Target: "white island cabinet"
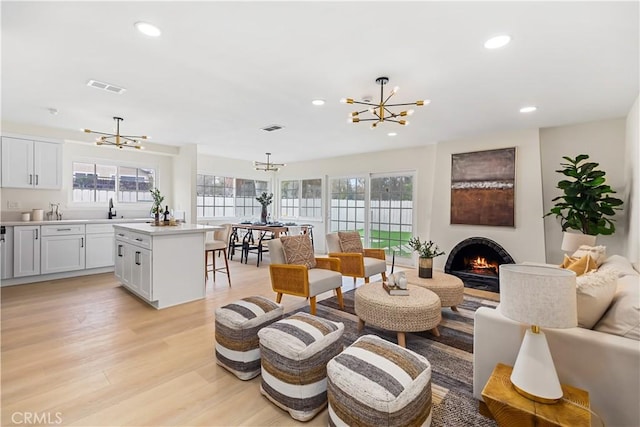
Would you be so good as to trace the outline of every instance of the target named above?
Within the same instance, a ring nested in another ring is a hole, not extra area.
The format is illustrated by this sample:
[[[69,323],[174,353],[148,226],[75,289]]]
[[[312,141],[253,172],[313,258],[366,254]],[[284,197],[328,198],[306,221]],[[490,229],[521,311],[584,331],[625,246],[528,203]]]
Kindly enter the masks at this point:
[[[187,302],[204,298],[205,294],[204,255],[205,233],[222,227],[184,224],[176,226],[154,226],[150,224],[114,224],[115,236],[115,275],[126,288],[154,307],[160,309]]]

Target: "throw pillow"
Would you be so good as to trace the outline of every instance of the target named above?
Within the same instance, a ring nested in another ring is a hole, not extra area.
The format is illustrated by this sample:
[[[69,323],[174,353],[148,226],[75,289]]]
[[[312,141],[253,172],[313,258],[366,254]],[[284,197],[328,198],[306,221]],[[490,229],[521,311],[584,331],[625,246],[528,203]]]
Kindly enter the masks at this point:
[[[294,236],[283,236],[280,238],[282,245],[286,264],[304,265],[310,269],[316,267],[316,262],[310,238],[308,235],[298,235]]]
[[[617,290],[612,303],[609,308],[593,329],[597,331],[613,334],[640,341],[640,278],[636,275],[628,275],[618,278]]]
[[[611,271],[604,272],[597,271],[584,274],[576,278],[577,292],[577,304],[578,326],[589,329],[593,328],[609,307],[614,297],[616,291],[618,278],[616,273]]]
[[[559,267],[570,270],[576,273],[576,276],[580,276],[584,274],[597,269],[596,263],[589,254],[577,259],[569,257],[565,253],[563,264]]]
[[[606,246],[595,246],[581,245],[576,252],[573,253],[572,258],[580,258],[588,254],[595,262],[598,267],[605,261],[606,257]]]
[[[622,256],[618,255],[612,255],[606,259],[600,267],[599,270],[613,270],[618,273],[618,277],[623,277],[628,275],[637,277],[639,274],[633,267],[630,261],[626,258]]]
[[[338,234],[340,242],[341,251],[345,253],[362,253],[364,252],[360,234],[356,231],[347,232],[339,231]]]

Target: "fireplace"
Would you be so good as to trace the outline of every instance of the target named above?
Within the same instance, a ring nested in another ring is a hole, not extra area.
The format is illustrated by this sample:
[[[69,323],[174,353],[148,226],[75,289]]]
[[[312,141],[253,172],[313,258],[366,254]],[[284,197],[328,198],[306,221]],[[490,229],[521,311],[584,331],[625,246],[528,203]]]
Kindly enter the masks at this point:
[[[451,251],[445,265],[445,273],[455,275],[461,279],[466,286],[495,292],[499,292],[499,265],[515,263],[512,257],[508,254],[504,248],[494,241],[483,237],[473,237],[464,240],[456,245]]]

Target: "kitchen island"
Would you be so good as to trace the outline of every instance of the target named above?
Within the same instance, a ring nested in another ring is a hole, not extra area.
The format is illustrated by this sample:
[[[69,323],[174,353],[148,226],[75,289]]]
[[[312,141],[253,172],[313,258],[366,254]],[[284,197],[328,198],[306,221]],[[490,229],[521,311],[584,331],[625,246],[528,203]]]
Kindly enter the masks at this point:
[[[204,298],[205,294],[204,251],[206,233],[223,228],[218,226],[183,224],[175,226],[155,226],[151,224],[114,224],[115,234],[115,275],[125,288],[155,308],[160,309]]]

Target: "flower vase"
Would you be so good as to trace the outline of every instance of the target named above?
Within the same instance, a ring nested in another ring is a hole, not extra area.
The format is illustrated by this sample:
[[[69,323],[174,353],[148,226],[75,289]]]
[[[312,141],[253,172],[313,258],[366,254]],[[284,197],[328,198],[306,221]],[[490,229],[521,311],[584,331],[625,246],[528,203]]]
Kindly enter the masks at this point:
[[[160,225],[160,214],[157,212],[156,211],[154,218],[154,223],[156,226]]]
[[[261,223],[266,224],[267,222],[267,215],[268,215],[267,211],[267,207],[266,205],[262,205],[261,216]]]
[[[432,274],[433,258],[428,258],[420,257],[419,260],[419,265],[418,276],[421,278],[432,278]]]

